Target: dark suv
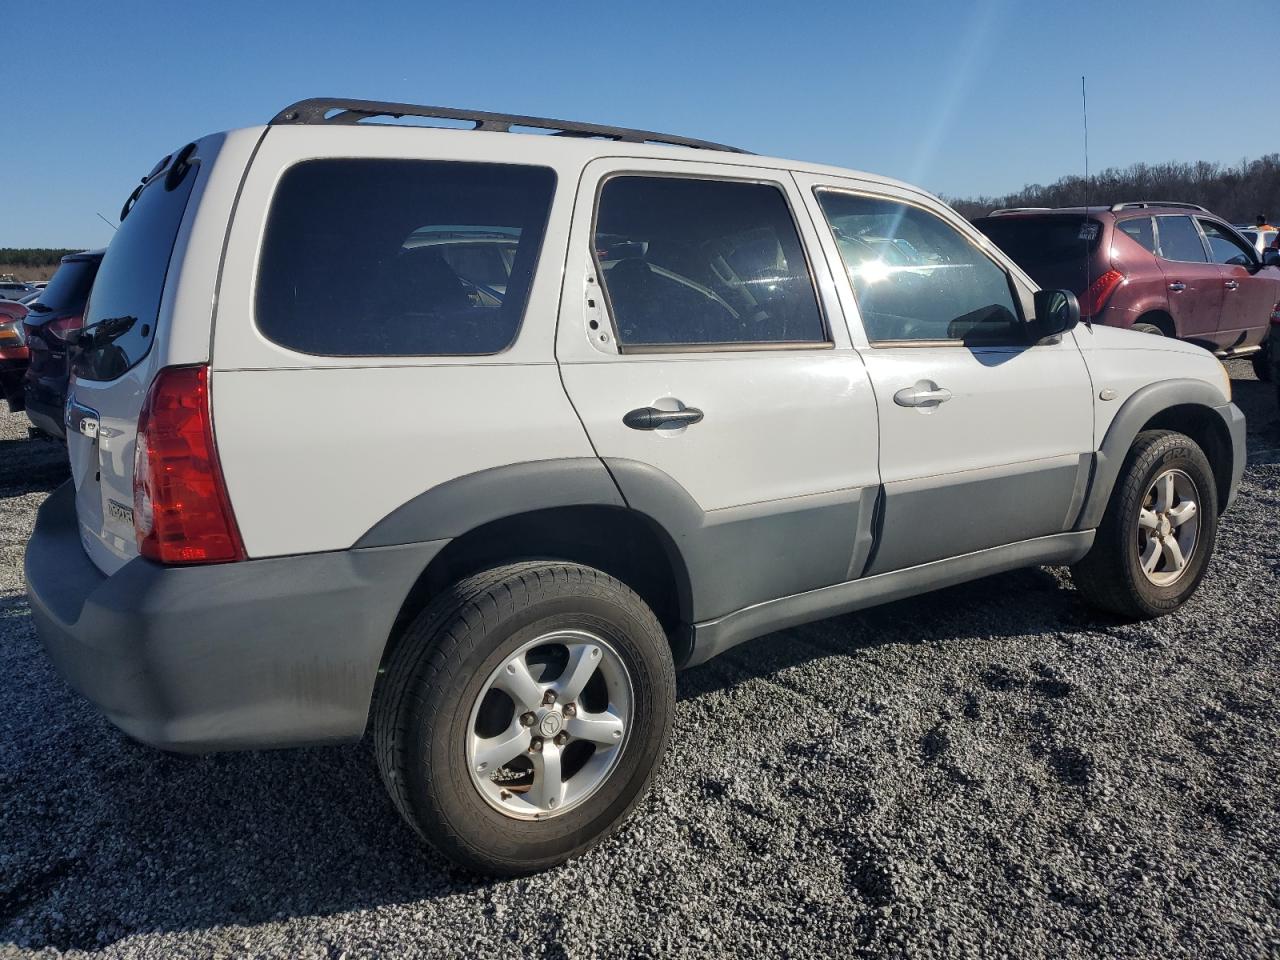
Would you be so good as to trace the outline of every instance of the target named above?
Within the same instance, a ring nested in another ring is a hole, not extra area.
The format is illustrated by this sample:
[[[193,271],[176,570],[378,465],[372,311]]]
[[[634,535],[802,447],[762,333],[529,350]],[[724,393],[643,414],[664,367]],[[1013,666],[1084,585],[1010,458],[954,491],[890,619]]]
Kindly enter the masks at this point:
[[[42,431],[60,439],[64,437],[63,412],[69,375],[68,349],[79,334],[87,301],[105,250],[82,252],[64,257],[53,278],[38,300],[31,304],[24,329],[30,359],[23,385],[26,412],[32,423]]]
[[[1200,206],[1182,203],[1135,202],[1085,208],[1022,208],[999,210],[973,223],[1019,264],[1042,288],[1070,288],[1079,298],[1082,316],[1107,325],[1132,328],[1197,342],[1223,355],[1255,354],[1267,334],[1271,316],[1280,306],[1280,267],[1265,266],[1257,251],[1228,224]]]

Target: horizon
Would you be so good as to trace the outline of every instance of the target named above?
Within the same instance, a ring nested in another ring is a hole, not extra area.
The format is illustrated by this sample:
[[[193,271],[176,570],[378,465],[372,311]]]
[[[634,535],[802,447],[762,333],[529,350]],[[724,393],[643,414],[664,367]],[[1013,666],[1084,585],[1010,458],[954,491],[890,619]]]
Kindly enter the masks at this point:
[[[467,11],[293,4],[263,9],[238,0],[207,10],[184,11],[185,23],[159,4],[129,4],[130,15],[79,0],[55,9],[38,7],[23,22],[33,37],[56,32],[60,67],[50,71],[44,44],[26,43],[11,49],[8,76],[16,79],[18,102],[42,106],[13,125],[20,144],[0,157],[0,182],[9,185],[0,220],[0,247],[87,249],[108,243],[122,200],[156,159],[192,139],[214,131],[263,123],[290,102],[318,95],[429,103],[659,130],[738,145],[755,152],[887,175],[954,199],[1001,196],[1084,173],[1080,75],[1088,77],[1090,170],[1196,160],[1229,165],[1280,151],[1280,114],[1246,84],[1226,93],[1210,65],[1239,43],[1237,26],[1198,4],[1182,2],[1114,10],[1090,0],[1071,10],[1009,0],[981,0],[965,10],[928,2],[890,10],[833,6],[796,16],[724,18],[709,8],[653,7],[607,11],[576,3],[548,12],[514,4],[498,5],[481,29]],[[1280,12],[1261,8],[1250,12],[1254,34],[1280,27]],[[1108,37],[1141,36],[1140,44],[1096,43],[1103,23]],[[1203,57],[1188,49],[1186,36],[1198,37]]]

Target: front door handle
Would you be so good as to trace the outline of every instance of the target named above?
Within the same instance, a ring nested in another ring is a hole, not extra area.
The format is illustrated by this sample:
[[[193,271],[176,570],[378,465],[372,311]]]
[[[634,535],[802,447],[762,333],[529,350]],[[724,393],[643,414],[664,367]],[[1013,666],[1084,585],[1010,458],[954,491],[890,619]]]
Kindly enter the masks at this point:
[[[623,418],[623,423],[632,429],[645,430],[676,428],[698,423],[705,416],[699,408],[685,407],[679,410],[664,410],[653,407],[643,407],[628,412]]]
[[[1229,280],[1225,282],[1225,286],[1227,290],[1236,290],[1239,285],[1238,281],[1234,280]]]
[[[930,380],[922,380],[910,387],[901,389],[894,394],[894,400],[896,404],[906,407],[933,409],[952,398],[952,392],[938,385]]]
[[[1176,292],[1183,292],[1186,288],[1186,284],[1180,281],[1175,281],[1168,284],[1168,290]]]

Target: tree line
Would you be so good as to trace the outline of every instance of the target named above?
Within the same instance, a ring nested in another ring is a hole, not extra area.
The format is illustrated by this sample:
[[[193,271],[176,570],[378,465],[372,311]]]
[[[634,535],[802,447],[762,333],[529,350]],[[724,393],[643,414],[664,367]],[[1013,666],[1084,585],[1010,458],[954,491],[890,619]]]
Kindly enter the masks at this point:
[[[1197,203],[1231,222],[1252,224],[1260,213],[1274,222],[1280,217],[1280,153],[1272,153],[1253,160],[1243,160],[1233,165],[1204,162],[1137,163],[1124,168],[1109,168],[1088,178],[1088,203],[1092,205],[1144,200],[1158,200]],[[982,216],[994,209],[1008,207],[1054,207],[1083,205],[1085,198],[1085,179],[1081,176],[1066,176],[1047,186],[1032,183],[1009,195],[948,198],[948,202],[967,219]]]
[[[57,266],[63,256],[79,252],[84,248],[59,249],[46,248],[0,248],[0,262],[8,266],[33,268]]]

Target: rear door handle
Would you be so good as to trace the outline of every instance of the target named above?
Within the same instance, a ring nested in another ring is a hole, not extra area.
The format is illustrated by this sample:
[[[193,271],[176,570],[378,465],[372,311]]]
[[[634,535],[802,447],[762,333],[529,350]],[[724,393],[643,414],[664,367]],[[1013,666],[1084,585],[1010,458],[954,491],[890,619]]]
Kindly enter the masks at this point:
[[[1229,280],[1225,282],[1226,289],[1231,290],[1237,289],[1239,285],[1238,281],[1234,280]]]
[[[643,407],[628,412],[623,418],[624,425],[636,430],[649,430],[682,427],[700,422],[705,416],[700,409],[689,407],[674,411],[664,410],[653,407]]]
[[[894,400],[896,404],[906,407],[935,408],[953,397],[951,391],[938,385],[930,380],[922,380],[910,387],[903,388],[894,394]]]
[[[1168,289],[1175,292],[1183,292],[1186,288],[1186,284],[1180,281],[1175,281],[1168,284]]]

